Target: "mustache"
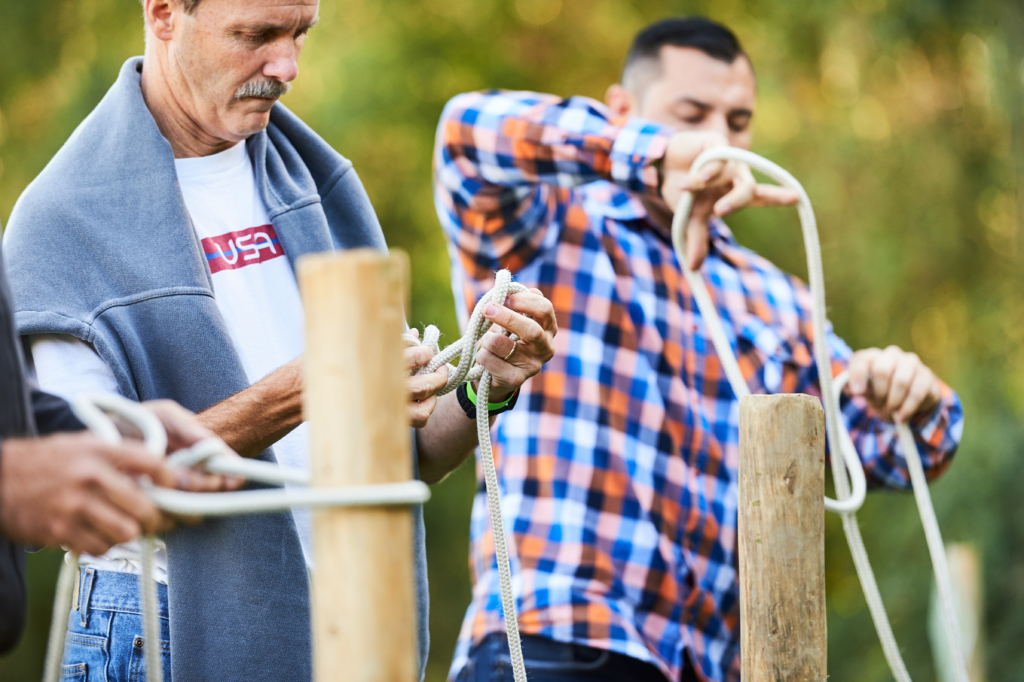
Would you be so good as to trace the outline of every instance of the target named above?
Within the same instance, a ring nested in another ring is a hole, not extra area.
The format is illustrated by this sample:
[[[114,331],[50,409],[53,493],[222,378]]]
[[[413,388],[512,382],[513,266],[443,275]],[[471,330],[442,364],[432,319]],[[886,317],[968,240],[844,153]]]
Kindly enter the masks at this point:
[[[256,98],[277,99],[289,92],[291,88],[290,84],[275,80],[256,80],[248,82],[239,88],[235,94],[235,100],[241,100],[249,98]]]

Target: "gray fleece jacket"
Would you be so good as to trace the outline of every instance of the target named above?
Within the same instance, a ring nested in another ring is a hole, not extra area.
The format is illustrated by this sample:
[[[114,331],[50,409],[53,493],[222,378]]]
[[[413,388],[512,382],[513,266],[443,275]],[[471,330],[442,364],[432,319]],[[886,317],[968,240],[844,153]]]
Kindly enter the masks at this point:
[[[19,334],[66,333],[90,343],[112,370],[123,395],[139,401],[169,397],[198,412],[248,387],[248,382],[214,298],[210,272],[178,186],[171,146],[159,131],[143,99],[140,84],[142,58],[128,60],[112,88],[20,198],[11,217],[4,241]],[[288,512],[208,520],[167,536],[172,679],[191,682],[309,680],[311,676],[309,581],[292,515]],[[353,166],[281,104],[272,109],[269,128],[247,140],[261,196],[291,264],[306,253],[362,247],[387,249],[380,225]],[[428,646],[426,571],[421,509],[415,508],[415,521],[421,672]],[[275,461],[272,447],[260,459]]]

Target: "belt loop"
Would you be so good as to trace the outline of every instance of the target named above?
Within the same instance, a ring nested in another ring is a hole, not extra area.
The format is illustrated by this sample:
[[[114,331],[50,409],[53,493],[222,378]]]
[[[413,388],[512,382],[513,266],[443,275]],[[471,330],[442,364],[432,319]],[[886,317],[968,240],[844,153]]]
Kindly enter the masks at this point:
[[[80,623],[83,628],[88,628],[89,606],[92,589],[95,581],[96,571],[92,568],[86,568],[83,573],[81,580],[81,587],[77,606],[80,613]]]
[[[79,611],[80,590],[82,578],[82,568],[78,567],[79,573],[74,584],[72,599],[72,611]]]

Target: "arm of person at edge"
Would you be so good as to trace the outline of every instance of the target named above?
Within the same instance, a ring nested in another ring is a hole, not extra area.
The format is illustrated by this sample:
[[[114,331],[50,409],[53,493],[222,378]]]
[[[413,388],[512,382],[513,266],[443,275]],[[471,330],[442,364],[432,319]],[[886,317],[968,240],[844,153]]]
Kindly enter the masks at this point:
[[[828,336],[832,358],[833,375],[849,370],[849,379],[841,401],[840,408],[854,444],[863,463],[870,487],[909,488],[911,484],[895,423],[908,423],[914,436],[928,480],[934,480],[949,467],[961,438],[963,427],[963,410],[958,395],[937,377],[915,354],[891,345],[885,349],[871,348],[853,352],[830,328]],[[812,363],[800,373],[795,391],[821,396],[817,367]]]
[[[585,97],[560,98],[535,92],[471,92],[451,99],[441,116],[434,156],[435,197],[441,223],[458,250],[467,273],[484,280],[492,270],[507,266],[514,272],[527,265],[544,246],[554,241],[549,231],[558,227],[555,220],[573,187],[605,179],[642,198],[653,218],[667,227],[671,220],[670,206],[676,206],[684,190],[694,191],[695,199],[687,231],[687,262],[691,269],[697,269],[708,252],[708,220],[714,215],[724,216],[747,206],[794,205],[798,197],[793,191],[778,186],[757,184],[746,164],[715,161],[703,166],[699,175],[689,172],[694,159],[706,149],[727,145],[727,140],[716,132],[680,131],[643,119],[615,117],[604,104]]]
[[[242,483],[237,479],[166,467],[164,458],[148,453],[137,440],[129,439],[119,446],[108,446],[89,433],[77,432],[30,438],[10,438],[0,442],[0,533],[18,543],[34,546],[62,546],[72,550],[99,556],[115,545],[133,540],[143,534],[153,534],[166,531],[178,521],[195,521],[165,514],[150,501],[134,478],[145,475],[157,485],[195,492],[206,492],[236,488]],[[144,403],[159,417],[168,433],[168,452],[188,447],[203,439],[214,436],[189,412],[170,400]],[[33,406],[48,411],[47,420],[56,428],[82,428],[70,414],[58,414],[62,407],[55,398],[34,391]]]

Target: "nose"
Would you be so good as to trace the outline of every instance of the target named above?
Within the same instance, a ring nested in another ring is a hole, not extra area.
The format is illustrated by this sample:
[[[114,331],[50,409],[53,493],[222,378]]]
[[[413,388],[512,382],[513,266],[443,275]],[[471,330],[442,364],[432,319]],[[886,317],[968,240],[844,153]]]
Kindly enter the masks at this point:
[[[291,38],[287,38],[277,41],[263,69],[263,75],[287,83],[295,79],[298,73],[298,64],[299,48]]]
[[[706,124],[705,129],[709,131],[717,133],[727,139],[732,137],[732,131],[729,126],[728,121],[725,115],[721,113],[716,112],[706,118]]]

